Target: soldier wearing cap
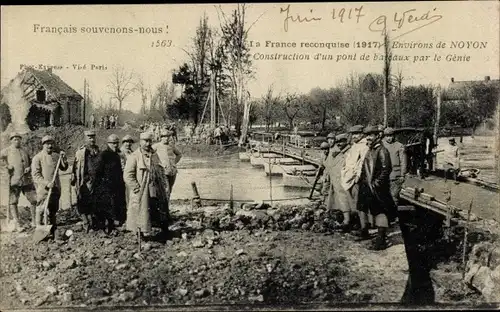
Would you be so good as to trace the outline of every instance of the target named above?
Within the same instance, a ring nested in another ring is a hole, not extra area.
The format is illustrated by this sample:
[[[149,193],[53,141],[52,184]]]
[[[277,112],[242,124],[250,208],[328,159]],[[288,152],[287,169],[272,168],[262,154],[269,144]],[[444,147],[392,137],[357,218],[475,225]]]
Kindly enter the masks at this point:
[[[34,221],[36,201],[36,194],[31,175],[30,176],[31,169],[30,165],[31,161],[29,154],[21,145],[21,135],[17,133],[11,133],[10,136],[11,145],[8,147],[0,151],[0,158],[6,167],[9,175],[9,204],[10,214],[16,226],[16,230],[20,231],[24,230],[20,223],[18,213],[18,205],[20,194],[23,193],[31,204],[30,210],[32,217],[32,225],[34,225]]]
[[[134,139],[129,135],[125,135],[122,139],[122,145],[120,149],[120,153],[122,166],[123,169],[125,166],[126,160],[129,155],[133,152],[132,147],[133,142],[134,144]]]
[[[373,242],[371,249],[380,250],[387,248],[386,236],[390,217],[395,215],[396,211],[396,207],[390,192],[390,174],[392,170],[391,158],[389,152],[381,142],[382,137],[381,132],[378,127],[369,126],[363,131],[367,136],[369,150],[364,160],[360,177],[359,196],[360,200],[359,209],[360,213],[366,214],[369,212],[373,215],[376,226],[378,230],[377,236]],[[363,231],[367,229],[366,224],[362,223]]]
[[[369,149],[367,145],[367,141],[364,137],[362,125],[355,125],[349,129],[350,147],[346,152],[344,162],[341,171],[341,186],[349,194],[347,202],[349,207],[347,211],[354,212],[358,211],[359,187],[359,181],[361,174],[362,166],[366,155]],[[359,236],[366,237],[368,236],[368,230],[363,230],[368,221],[366,215],[362,213],[359,213],[360,221],[362,230],[353,233]]]
[[[400,193],[403,184],[405,180],[407,158],[404,145],[394,139],[394,129],[389,127],[384,130],[384,136],[383,143],[384,147],[388,150],[390,155],[392,166],[392,170],[390,176],[390,186],[391,194],[397,206],[399,199]]]
[[[68,169],[68,163],[65,152],[61,151],[58,153],[54,151],[54,147],[55,142],[52,136],[47,135],[42,138],[42,151],[41,151],[33,157],[31,168],[32,175],[36,186],[38,206],[37,205],[35,220],[36,225],[41,225],[41,222],[44,211],[43,204],[48,199],[48,221],[53,225],[52,230],[52,235],[54,235],[56,227],[56,215],[59,209],[59,202],[61,194],[61,185],[59,175],[56,176],[54,182],[52,183],[59,158],[60,158],[59,166],[58,170],[64,171]],[[52,189],[50,198],[47,198],[50,189]]]
[[[336,137],[334,133],[332,132],[327,135],[328,145],[329,143],[330,149],[329,156],[332,161],[339,152],[340,152],[340,150],[336,143]]]
[[[94,191],[94,184],[96,177],[96,171],[99,155],[99,149],[96,144],[95,131],[91,130],[84,131],[87,143],[81,147],[76,151],[72,170],[71,185],[75,186],[75,190],[77,197],[77,209],[81,216],[86,231],[88,232],[96,227]]]
[[[99,228],[105,228],[110,235],[115,229],[115,220],[121,225],[125,220],[126,216],[125,189],[125,184],[123,178],[123,172],[121,164],[121,158],[119,154],[119,145],[120,141],[118,135],[112,134],[107,138],[107,145],[99,154],[96,171],[96,176],[94,188],[96,214],[98,221]]]
[[[127,160],[124,172],[124,180],[130,193],[127,210],[126,229],[134,232],[138,231],[145,235],[149,234],[152,230],[152,226],[159,226],[162,231],[162,236],[165,240],[168,233],[168,223],[170,219],[168,207],[168,200],[166,176],[157,153],[152,149],[153,133],[142,133],[140,136],[140,147],[129,156]]]
[[[444,146],[442,149],[436,150],[436,153],[442,153],[442,159],[438,158],[441,166],[445,170],[446,178],[451,173],[454,180],[457,181],[458,175],[460,171],[460,150],[456,143],[455,138],[449,138],[449,144]]]
[[[177,172],[177,164],[180,160],[182,156],[181,152],[176,148],[174,134],[171,130],[163,129],[161,133],[161,141],[153,145],[153,148],[158,155],[162,166],[164,167],[168,183],[168,197],[170,198],[176,178]]]
[[[329,162],[329,166],[327,166],[327,173],[330,178],[330,187],[328,191],[327,209],[332,209],[339,210],[344,214],[343,224],[338,228],[344,232],[349,232],[351,228],[351,222],[350,224],[352,210],[349,209],[351,208],[348,202],[350,194],[342,187],[341,180],[341,171],[345,162],[345,156],[350,147],[348,143],[348,134],[340,134],[335,137],[336,145],[340,152]]]

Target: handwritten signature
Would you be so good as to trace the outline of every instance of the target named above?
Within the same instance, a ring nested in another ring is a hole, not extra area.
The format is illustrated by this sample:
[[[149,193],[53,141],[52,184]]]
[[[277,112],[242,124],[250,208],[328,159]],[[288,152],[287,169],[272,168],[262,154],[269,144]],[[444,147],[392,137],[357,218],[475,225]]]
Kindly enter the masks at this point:
[[[285,32],[288,32],[288,25],[289,21],[293,22],[302,23],[308,23],[312,22],[321,21],[322,19],[321,17],[317,17],[313,16],[309,17],[302,17],[298,14],[297,13],[295,17],[290,14],[290,5],[289,5],[285,8],[280,8],[280,14],[283,13],[287,14],[286,15],[283,24],[284,22],[283,27]],[[313,13],[313,10],[311,8],[310,13]]]
[[[434,14],[435,8],[432,10],[430,10],[425,13],[418,15],[416,13],[416,9],[411,9],[403,12],[402,14],[397,12],[394,15],[393,22],[396,24],[392,31],[397,31],[402,30],[406,32],[400,34],[396,37],[390,38],[393,40],[401,37],[422,28],[441,20],[443,16],[439,14]],[[386,33],[389,23],[386,15],[381,15],[371,22],[369,26],[369,30],[373,32],[377,32]],[[409,30],[405,29],[405,25],[412,25],[417,26]],[[423,24],[417,22],[427,22]],[[411,14],[413,11],[415,13]]]

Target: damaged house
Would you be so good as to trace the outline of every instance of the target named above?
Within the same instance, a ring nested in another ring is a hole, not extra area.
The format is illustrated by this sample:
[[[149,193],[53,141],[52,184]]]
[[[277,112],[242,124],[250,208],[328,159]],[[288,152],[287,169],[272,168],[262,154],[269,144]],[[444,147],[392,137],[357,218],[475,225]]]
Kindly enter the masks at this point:
[[[26,123],[31,130],[41,127],[54,126],[60,126],[64,124],[81,124],[82,120],[82,112],[81,112],[83,97],[60,78],[49,70],[41,71],[30,68],[25,68],[1,90],[2,131],[10,122],[21,123]]]

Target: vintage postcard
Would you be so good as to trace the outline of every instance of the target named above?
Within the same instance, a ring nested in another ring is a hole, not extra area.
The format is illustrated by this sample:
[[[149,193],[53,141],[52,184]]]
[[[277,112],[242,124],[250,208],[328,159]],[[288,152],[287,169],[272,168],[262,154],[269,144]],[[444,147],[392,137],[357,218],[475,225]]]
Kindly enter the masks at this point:
[[[381,3],[367,2],[11,6],[1,6],[0,187],[0,310],[56,310],[215,310],[268,309],[364,310],[418,307],[455,308],[500,307],[499,96],[500,92],[499,1],[419,1]]]

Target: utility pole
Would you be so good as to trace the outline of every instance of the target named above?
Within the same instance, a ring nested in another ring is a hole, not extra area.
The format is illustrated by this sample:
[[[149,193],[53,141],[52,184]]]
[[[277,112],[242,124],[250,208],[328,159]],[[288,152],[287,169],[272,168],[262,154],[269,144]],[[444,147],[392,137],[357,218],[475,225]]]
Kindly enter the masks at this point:
[[[384,35],[384,67],[383,71],[384,75],[383,94],[384,116],[384,127],[388,127],[388,99],[390,83],[390,75],[391,77],[390,70],[391,60],[392,54],[390,48],[390,42],[388,33],[385,30]]]
[[[435,144],[437,144],[439,128],[440,119],[441,103],[441,87],[439,84],[436,91],[437,98],[436,113],[436,118],[434,126],[434,133],[433,137]]]

